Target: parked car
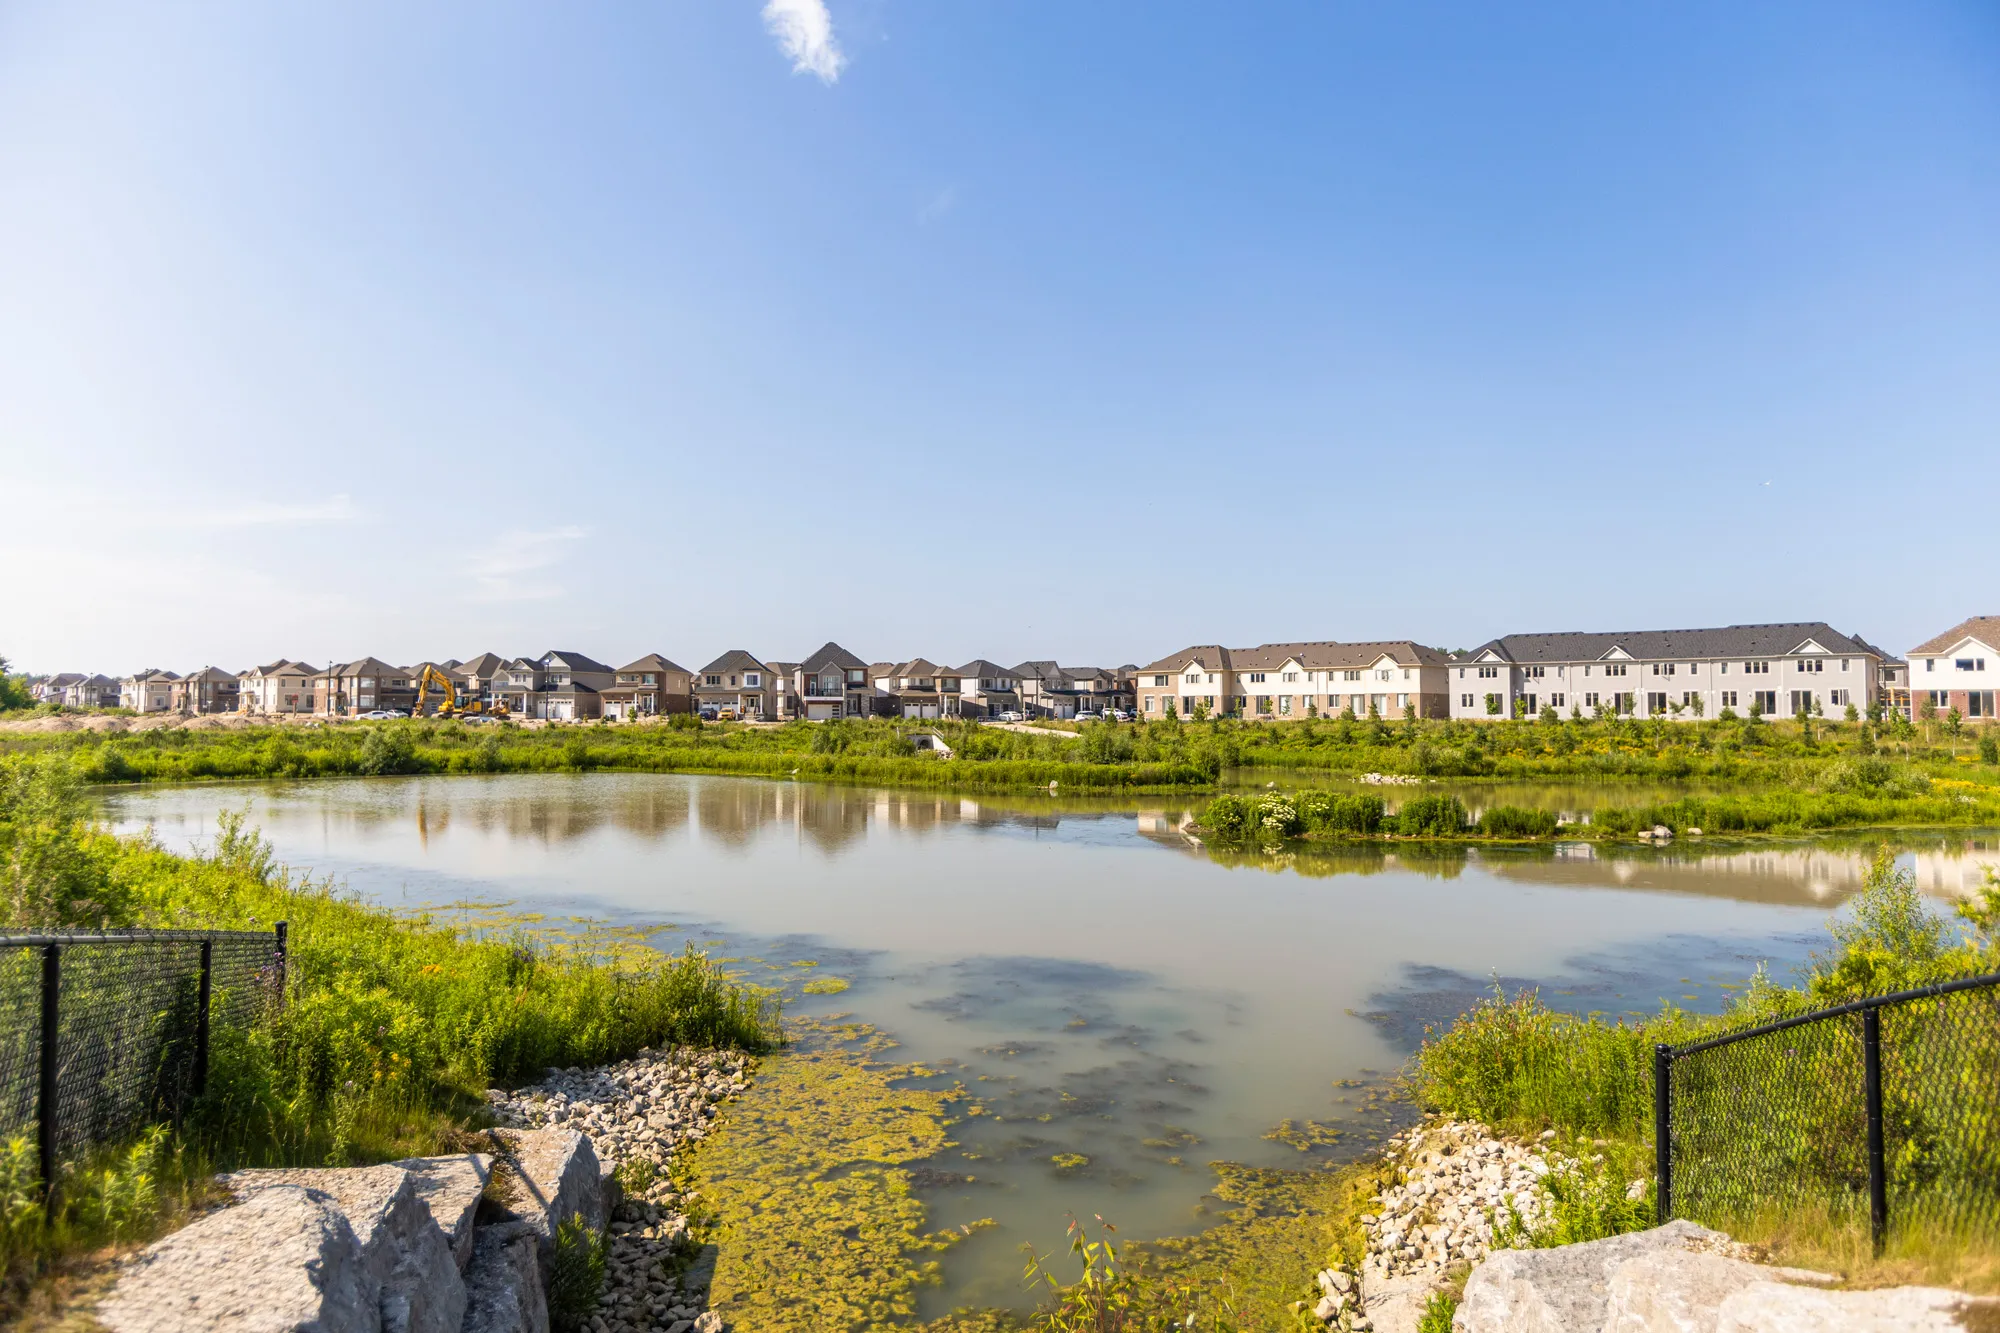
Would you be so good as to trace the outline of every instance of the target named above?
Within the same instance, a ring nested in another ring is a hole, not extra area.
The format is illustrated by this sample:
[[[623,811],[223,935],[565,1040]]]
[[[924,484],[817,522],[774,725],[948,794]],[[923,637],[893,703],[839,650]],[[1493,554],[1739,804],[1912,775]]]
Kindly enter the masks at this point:
[[[360,720],[392,720],[408,715],[396,710],[377,709],[358,715]]]
[[[1135,715],[1131,710],[1125,709],[1115,709],[1111,711],[1111,716],[1116,720],[1122,722],[1130,722],[1134,720]]]
[[[1075,715],[1073,720],[1077,722],[1102,721],[1104,714],[1090,710],[1080,710]]]
[[[733,707],[725,707],[716,711],[714,720],[723,721],[735,721],[740,720],[740,713],[738,709]]]
[[[1003,710],[995,715],[997,720],[1003,722],[1012,722],[1016,723],[1025,721],[1024,714],[1017,710]]]

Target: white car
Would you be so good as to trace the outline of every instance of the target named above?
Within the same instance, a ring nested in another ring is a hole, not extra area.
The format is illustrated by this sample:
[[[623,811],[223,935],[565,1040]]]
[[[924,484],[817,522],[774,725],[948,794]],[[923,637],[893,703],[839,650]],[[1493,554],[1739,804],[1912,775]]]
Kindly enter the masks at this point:
[[[386,710],[379,709],[358,715],[360,720],[393,720],[407,715],[397,710]]]
[[[1104,714],[1089,710],[1081,710],[1075,714],[1074,720],[1078,722],[1103,721]]]
[[[1025,720],[1024,716],[1019,710],[1006,710],[996,714],[996,720],[1003,722],[1021,722]]]
[[[1134,720],[1134,714],[1131,710],[1123,709],[1113,709],[1110,715],[1114,720],[1122,722],[1129,722]]]

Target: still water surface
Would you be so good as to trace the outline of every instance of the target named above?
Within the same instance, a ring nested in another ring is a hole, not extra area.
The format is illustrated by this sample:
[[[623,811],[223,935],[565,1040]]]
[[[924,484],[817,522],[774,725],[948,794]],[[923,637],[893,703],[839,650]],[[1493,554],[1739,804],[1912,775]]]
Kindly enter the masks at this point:
[[[1870,842],[1598,848],[1412,856],[1361,848],[1296,857],[1214,856],[1176,833],[1184,809],[1149,800],[982,798],[701,776],[597,774],[396,779],[128,790],[106,798],[122,832],[149,826],[173,848],[205,841],[220,810],[246,804],[283,859],[399,908],[483,900],[561,914],[674,924],[660,947],[703,941],[753,979],[786,987],[788,1013],[853,1015],[893,1033],[907,1058],[964,1081],[986,1112],[953,1128],[958,1144],[921,1177],[938,1227],[992,1216],[999,1224],[949,1253],[929,1307],[1021,1303],[1018,1246],[1059,1244],[1065,1212],[1104,1214],[1130,1239],[1197,1230],[1212,1159],[1295,1166],[1361,1152],[1386,1124],[1368,1092],[1403,1062],[1427,1022],[1447,1019],[1492,982],[1541,985],[1549,1002],[1585,1011],[1652,1011],[1664,1000],[1712,1011],[1764,961],[1780,975],[1825,941],[1824,919],[1859,883]],[[1929,892],[1956,892],[1999,856],[1991,838],[1909,840],[1903,850]],[[1266,1136],[1284,1120],[1321,1122],[1341,1134],[1306,1153]],[[852,984],[839,996],[802,995],[804,981],[831,974]],[[1058,1171],[1057,1154],[1082,1154],[1088,1166]]]

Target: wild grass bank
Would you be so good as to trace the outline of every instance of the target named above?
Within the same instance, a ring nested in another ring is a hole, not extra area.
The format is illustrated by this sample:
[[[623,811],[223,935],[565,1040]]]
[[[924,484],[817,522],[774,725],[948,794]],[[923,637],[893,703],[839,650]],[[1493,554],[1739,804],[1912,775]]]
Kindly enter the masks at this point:
[[[467,939],[427,918],[396,916],[275,865],[268,844],[227,815],[207,855],[184,857],[94,828],[72,767],[49,757],[0,757],[0,920],[8,932],[135,926],[267,930],[279,919],[290,923],[289,992],[281,1008],[247,1031],[217,1027],[206,1095],[193,1106],[177,1136],[153,1131],[135,1144],[107,1145],[102,1159],[67,1164],[54,1216],[43,1216],[32,1141],[17,1137],[0,1152],[0,1320],[45,1299],[81,1254],[155,1233],[200,1199],[212,1172],[244,1166],[354,1164],[444,1150],[481,1114],[485,1087],[527,1081],[548,1067],[602,1063],[663,1042],[764,1049],[776,1038],[776,1014],[764,994],[736,986],[700,953],[667,959],[630,937]]]
[[[1410,1065],[1411,1092],[1427,1110],[1531,1135],[1551,1128],[1573,1142],[1590,1142],[1603,1161],[1590,1173],[1569,1182],[1568,1215],[1620,1216],[1616,1202],[1630,1180],[1651,1177],[1654,1045],[1686,1043],[1850,1000],[1920,987],[1939,981],[2000,971],[2000,878],[1947,918],[1929,906],[1885,851],[1873,864],[1863,890],[1831,925],[1831,947],[1808,962],[1793,985],[1779,985],[1761,971],[1726,1012],[1709,1017],[1670,1008],[1643,1022],[1614,1022],[1550,1010],[1531,992],[1489,1000],[1426,1039]],[[1922,1280],[1982,1291],[2000,1290],[2000,1243],[1994,1236],[1926,1225],[1893,1230],[1891,1245],[1880,1262],[1867,1253],[1866,1228],[1837,1203],[1853,1193],[1853,1180],[1816,1177],[1817,1145],[1855,1142],[1852,1110],[1841,1098],[1782,1083],[1816,1033],[1852,1046],[1845,1031],[1795,1028],[1787,1056],[1733,1091],[1732,1151],[1747,1161],[1788,1164],[1802,1199],[1823,1195],[1829,1206],[1791,1205],[1716,1221],[1745,1241],[1769,1245],[1789,1261],[1845,1272],[1870,1285]],[[2000,1052],[1991,1035],[1955,1053],[1945,1066],[1912,1073],[1924,1083],[1890,1091],[1905,1153],[1924,1151],[1927,1121],[1988,1117],[1989,1127],[1971,1166],[1942,1152],[1928,1163],[1925,1187],[1992,1202],[1990,1096]],[[1652,1224],[1649,1209],[1628,1210],[1624,1229]]]
[[[1392,813],[1383,797],[1374,793],[1316,789],[1215,797],[1196,820],[1199,833],[1221,846],[1280,845],[1288,841],[1406,839],[1518,842],[1620,838],[1664,827],[1676,835],[1797,835],[1841,829],[1915,827],[1980,827],[2000,823],[2000,789],[1898,772],[1884,760],[1866,759],[1832,767],[1818,775],[1817,785],[1716,796],[1700,796],[1583,810],[1565,820],[1552,811],[1493,804],[1473,815],[1457,795],[1413,792]]]
[[[923,723],[879,719],[755,726],[677,718],[668,723],[536,727],[439,721],[276,725],[220,730],[159,729],[125,734],[92,731],[0,734],[0,753],[53,753],[68,759],[85,781],[96,783],[377,775],[611,770],[696,772],[959,789],[1184,790],[1213,789],[1228,775],[1272,770],[1493,780],[1636,781],[1871,798],[1921,795],[1942,783],[1975,796],[2000,794],[2000,736],[1936,724],[1924,730],[1896,721],[1769,723],[1756,718],[1678,722],[1622,718],[1473,722],[1355,720],[1090,722],[1064,731],[1022,732],[957,720]],[[917,749],[916,734],[933,732],[949,745],[951,756]]]

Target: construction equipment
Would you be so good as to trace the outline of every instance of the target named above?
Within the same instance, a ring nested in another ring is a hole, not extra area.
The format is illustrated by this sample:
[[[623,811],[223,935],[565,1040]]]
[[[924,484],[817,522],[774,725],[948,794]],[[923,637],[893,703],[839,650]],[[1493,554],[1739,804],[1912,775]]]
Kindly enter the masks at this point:
[[[438,707],[435,715],[442,718],[453,717],[466,710],[461,703],[456,683],[445,673],[427,662],[422,667],[415,681],[415,697],[412,710],[413,715],[422,716],[426,700],[433,686],[444,692],[444,700]]]

